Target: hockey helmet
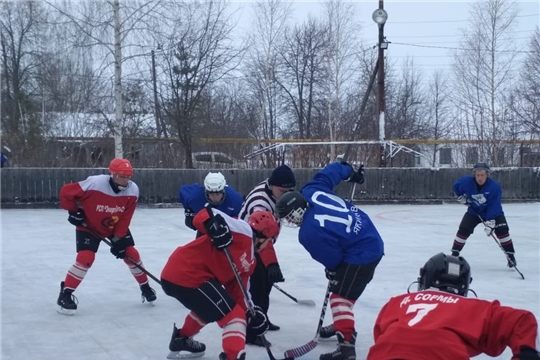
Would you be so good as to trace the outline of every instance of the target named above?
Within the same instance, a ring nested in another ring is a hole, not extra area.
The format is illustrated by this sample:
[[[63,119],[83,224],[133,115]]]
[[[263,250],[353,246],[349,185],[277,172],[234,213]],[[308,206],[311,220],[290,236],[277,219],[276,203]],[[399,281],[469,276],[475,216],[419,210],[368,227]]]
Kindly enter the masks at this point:
[[[305,199],[302,194],[298,191],[287,191],[280,196],[277,200],[276,205],[276,214],[284,226],[293,227],[297,227],[301,225],[303,218],[305,212],[307,208],[307,203]]]
[[[465,258],[445,254],[441,252],[431,257],[420,270],[420,275],[418,279],[418,291],[426,290],[430,288],[435,288],[445,292],[457,295],[466,296],[469,290],[469,285],[472,281],[470,267]]]
[[[278,236],[280,230],[278,222],[275,216],[271,212],[267,211],[256,211],[250,215],[247,222],[255,232],[257,238],[273,238]]]
[[[220,204],[224,201],[225,197],[225,191],[226,181],[224,176],[219,172],[215,173],[209,172],[204,180],[205,193],[207,200],[216,205]],[[210,200],[209,194],[221,194],[223,195],[220,201],[216,204],[215,201]]]
[[[129,177],[133,176],[133,169],[131,164],[128,159],[114,158],[110,163],[109,167],[109,171],[111,174],[120,176],[125,177]]]

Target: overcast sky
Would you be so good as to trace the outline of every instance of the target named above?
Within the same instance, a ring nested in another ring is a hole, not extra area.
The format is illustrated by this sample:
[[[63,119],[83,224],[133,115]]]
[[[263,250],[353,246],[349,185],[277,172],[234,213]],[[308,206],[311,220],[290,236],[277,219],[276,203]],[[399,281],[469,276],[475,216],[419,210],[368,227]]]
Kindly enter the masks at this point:
[[[387,40],[391,42],[387,55],[389,61],[395,61],[400,67],[407,56],[414,56],[416,64],[420,65],[427,71],[438,69],[449,71],[452,60],[451,49],[446,48],[459,48],[461,30],[469,25],[471,2],[455,1],[428,1],[423,2],[395,1],[385,1],[384,5],[389,17],[385,27],[385,33]],[[526,51],[529,37],[533,34],[535,28],[540,22],[540,1],[531,1],[518,2],[519,10],[519,16],[516,20],[516,26],[512,33],[516,41]],[[363,26],[362,35],[366,42],[376,44],[378,35],[377,27],[371,17],[374,10],[378,8],[378,0],[370,1],[354,1],[358,7],[359,20]],[[321,14],[322,7],[320,2],[301,1],[294,1],[295,12],[293,17],[294,21],[303,22],[310,13],[316,16]],[[251,17],[249,1],[236,1],[234,5],[238,6],[242,12],[241,28],[249,28]]]

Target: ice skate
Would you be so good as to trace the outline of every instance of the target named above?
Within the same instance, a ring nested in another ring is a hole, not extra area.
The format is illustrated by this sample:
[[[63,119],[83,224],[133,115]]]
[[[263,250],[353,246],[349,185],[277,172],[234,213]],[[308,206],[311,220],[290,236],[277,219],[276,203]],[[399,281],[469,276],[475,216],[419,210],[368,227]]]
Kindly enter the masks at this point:
[[[512,268],[516,266],[517,266],[517,262],[513,253],[507,253],[508,259],[507,267]]]
[[[330,353],[321,354],[319,360],[356,360],[355,345],[356,337],[356,333],[353,333],[351,341],[345,341],[342,334],[340,332],[336,332],[338,340],[338,345],[337,349]]]
[[[256,337],[248,339],[246,337],[246,344],[249,345],[253,345],[261,347],[265,347],[264,343],[261,337],[262,336],[256,336]],[[273,345],[269,342],[271,341],[266,340],[268,347],[270,347]]]
[[[239,352],[236,359],[231,359],[234,360],[245,360],[246,358],[246,354],[244,350],[243,350]],[[228,360],[225,353],[223,351],[219,356],[219,360]]]
[[[320,340],[321,339],[329,339],[336,335],[335,329],[333,324],[330,324],[330,325],[322,327],[319,333]]]
[[[142,301],[143,303],[146,301],[153,305],[153,300],[154,302],[157,298],[155,291],[151,288],[147,281],[146,283],[140,285]]]
[[[57,303],[59,307],[57,310],[58,313],[66,315],[74,315],[77,309],[77,303],[78,303],[77,299],[73,294],[73,290],[69,289],[64,289],[64,282],[61,282],[61,288]]]
[[[183,337],[179,335],[179,329],[174,325],[170,343],[169,348],[170,352],[166,359],[180,359],[201,357],[205,355],[206,345],[195,340],[191,337]]]

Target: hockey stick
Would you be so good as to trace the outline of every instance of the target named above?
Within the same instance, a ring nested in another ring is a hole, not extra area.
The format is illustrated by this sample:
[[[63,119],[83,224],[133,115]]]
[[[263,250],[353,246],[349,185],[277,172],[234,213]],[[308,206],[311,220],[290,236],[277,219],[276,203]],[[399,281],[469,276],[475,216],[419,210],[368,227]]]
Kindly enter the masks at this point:
[[[513,265],[513,267],[519,274],[522,278],[523,280],[525,279],[524,276],[519,270],[516,266],[516,264],[510,258],[507,253],[504,249],[500,242],[498,240],[493,233],[492,231],[490,234],[490,235],[494,240],[497,244],[501,250],[502,250],[506,257],[508,262]],[[480,215],[478,215],[479,218],[485,227],[488,227]]]
[[[314,339],[302,346],[285,351],[284,356],[288,358],[296,358],[304,355],[315,349],[318,343],[319,335],[321,329],[323,324],[327,307],[328,301],[329,301],[330,293],[331,282],[329,282],[325,296],[318,325]]]
[[[160,285],[161,285],[161,281],[153,275],[147,270],[142,266],[136,263],[131,257],[127,256],[125,257],[136,267]],[[83,227],[84,227],[97,238],[101,239],[101,241],[105,242],[108,246],[112,248],[112,244],[110,240],[101,236],[101,235],[97,233],[97,231],[90,227],[85,223],[83,223]]]
[[[314,301],[312,300],[300,300],[296,298],[289,294],[284,290],[277,285],[275,284],[273,284],[274,289],[275,288],[286,296],[291,299],[295,302],[300,305],[313,306],[315,306],[316,305]]]
[[[226,246],[223,250],[226,256],[234,274],[236,280],[243,294],[245,300],[248,307],[248,311],[253,315],[255,314],[253,302],[249,296],[240,276],[237,268],[227,247]],[[263,333],[260,337],[262,341],[270,359],[273,360],[277,360],[273,354],[270,349],[268,342]],[[207,211],[210,219],[214,222],[214,215],[211,207],[208,205],[204,207]],[[279,359],[282,360],[293,360],[294,358]]]

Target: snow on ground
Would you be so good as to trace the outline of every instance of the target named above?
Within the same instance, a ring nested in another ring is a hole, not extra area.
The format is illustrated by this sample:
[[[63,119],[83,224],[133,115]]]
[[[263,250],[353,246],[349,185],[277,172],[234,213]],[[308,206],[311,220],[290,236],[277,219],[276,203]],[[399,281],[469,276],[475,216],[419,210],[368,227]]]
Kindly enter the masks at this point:
[[[2,232],[2,359],[77,360],[145,360],[166,359],[173,322],[181,325],[187,310],[174,299],[166,296],[157,284],[152,285],[159,295],[155,305],[141,304],[139,288],[123,261],[114,258],[105,244],[101,246],[93,266],[75,293],[79,300],[79,309],[74,317],[57,314],[56,307],[59,285],[75,258],[74,228],[66,221],[67,213],[62,210],[16,210],[1,210]],[[431,255],[441,251],[449,252],[457,227],[465,210],[462,205],[379,205],[361,206],[372,218],[385,241],[386,253],[376,272],[375,277],[355,306],[358,336],[357,359],[364,359],[372,340],[372,329],[378,311],[390,297],[405,292],[409,284],[416,279],[419,269]],[[518,267],[527,279],[522,281],[516,272],[507,268],[505,257],[492,238],[486,237],[480,225],[469,240],[462,254],[471,263],[473,280],[472,287],[483,299],[499,299],[506,305],[528,309],[540,318],[540,203],[505,204],[504,208],[515,244]],[[299,306],[276,290],[272,291],[270,315],[272,322],[281,326],[281,331],[268,333],[267,337],[273,344],[272,349],[277,358],[282,357],[284,350],[305,344],[314,336],[327,283],[322,266],[312,260],[296,239],[297,229],[284,228],[276,245],[286,282],[278,285],[297,298],[315,300],[317,307]],[[158,277],[169,255],[176,247],[193,239],[194,232],[184,227],[183,209],[137,209],[130,227],[146,268]],[[206,359],[216,359],[221,349],[221,330],[214,324],[210,324],[195,338],[207,344]],[[319,354],[333,350],[336,342],[324,342],[302,359],[318,359]],[[248,359],[269,359],[264,349],[247,346]],[[511,353],[507,351],[500,359],[509,359]],[[331,322],[329,310],[324,324]],[[486,355],[476,359],[489,359]]]

